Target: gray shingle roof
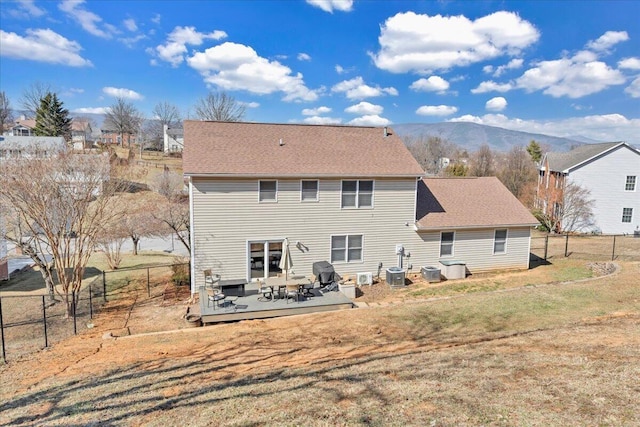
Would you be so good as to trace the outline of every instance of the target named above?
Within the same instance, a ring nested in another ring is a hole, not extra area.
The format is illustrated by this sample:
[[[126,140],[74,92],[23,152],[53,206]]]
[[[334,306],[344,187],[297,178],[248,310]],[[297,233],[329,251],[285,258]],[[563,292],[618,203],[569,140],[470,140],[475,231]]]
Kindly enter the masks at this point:
[[[389,129],[389,135],[385,137],[383,128],[369,127],[228,122],[184,121],[184,132],[183,171],[187,175],[300,177],[308,176],[365,177],[388,176],[424,176],[424,171],[406,148],[402,140]]]
[[[540,224],[522,203],[495,177],[482,177],[478,178],[425,178],[418,185],[417,215],[417,229],[428,230],[519,226],[532,226]]]
[[[610,143],[587,144],[581,146],[567,152],[554,152],[546,153],[550,171],[560,172],[567,171],[573,167],[601,154],[617,146],[626,143],[622,142],[608,142]]]

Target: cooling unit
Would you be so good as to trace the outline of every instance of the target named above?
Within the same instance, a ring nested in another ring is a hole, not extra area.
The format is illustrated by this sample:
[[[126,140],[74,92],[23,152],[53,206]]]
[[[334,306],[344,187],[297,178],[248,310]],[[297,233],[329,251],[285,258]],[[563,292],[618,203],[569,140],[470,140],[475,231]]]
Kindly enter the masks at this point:
[[[372,285],[372,273],[370,272],[366,272],[364,273],[357,273],[357,285],[363,285],[367,284],[368,285]]]

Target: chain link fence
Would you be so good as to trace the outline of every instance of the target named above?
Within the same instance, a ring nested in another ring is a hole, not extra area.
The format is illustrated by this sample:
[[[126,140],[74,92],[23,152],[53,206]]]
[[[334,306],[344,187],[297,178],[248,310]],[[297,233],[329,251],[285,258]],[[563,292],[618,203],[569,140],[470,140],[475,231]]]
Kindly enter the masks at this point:
[[[640,236],[634,235],[554,235],[549,235],[531,238],[531,263],[544,263],[551,259],[565,257],[571,257],[588,260],[608,260],[633,261],[640,260]]]

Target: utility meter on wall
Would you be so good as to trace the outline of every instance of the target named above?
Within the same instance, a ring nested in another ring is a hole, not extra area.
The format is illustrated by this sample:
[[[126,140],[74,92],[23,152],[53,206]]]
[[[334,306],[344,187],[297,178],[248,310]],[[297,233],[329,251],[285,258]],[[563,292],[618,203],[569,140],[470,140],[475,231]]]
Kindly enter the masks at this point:
[[[396,255],[402,255],[404,253],[404,249],[403,244],[396,244],[396,249],[395,251]]]

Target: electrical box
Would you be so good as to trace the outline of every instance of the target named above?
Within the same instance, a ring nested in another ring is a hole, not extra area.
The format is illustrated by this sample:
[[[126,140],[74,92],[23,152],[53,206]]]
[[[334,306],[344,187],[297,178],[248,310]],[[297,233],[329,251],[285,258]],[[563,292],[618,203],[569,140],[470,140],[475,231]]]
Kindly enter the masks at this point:
[[[404,251],[404,249],[403,244],[396,244],[395,253],[397,255],[402,255]]]

